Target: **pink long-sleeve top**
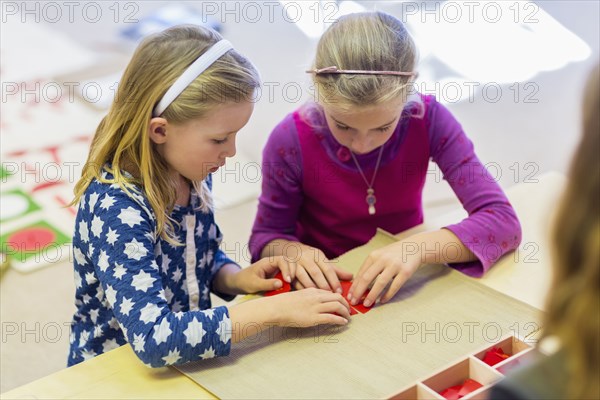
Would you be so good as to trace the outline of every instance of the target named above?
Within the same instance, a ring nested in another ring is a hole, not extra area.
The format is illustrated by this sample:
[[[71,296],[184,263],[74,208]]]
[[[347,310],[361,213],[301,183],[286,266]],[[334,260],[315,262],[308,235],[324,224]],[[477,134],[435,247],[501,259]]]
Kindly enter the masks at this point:
[[[422,191],[427,175],[434,175],[434,171],[428,171],[429,159],[434,161],[468,213],[468,217],[458,223],[444,227],[454,233],[477,257],[479,261],[449,265],[471,276],[480,277],[504,254],[518,247],[521,240],[521,228],[514,210],[500,187],[475,154],[473,145],[454,116],[432,96],[422,96],[422,113],[411,103],[404,109],[399,123],[390,139],[385,143],[373,188],[376,196],[376,213],[370,216],[365,198],[367,186],[352,158],[349,149],[336,141],[320,113],[307,112],[309,104],[290,114],[275,127],[263,151],[262,169],[263,173],[262,191],[250,241],[250,249],[253,260],[258,260],[265,245],[276,239],[298,241],[321,249],[327,257],[333,258],[368,241],[379,227],[396,234],[423,222]],[[380,148],[355,157],[368,180],[373,176]]]

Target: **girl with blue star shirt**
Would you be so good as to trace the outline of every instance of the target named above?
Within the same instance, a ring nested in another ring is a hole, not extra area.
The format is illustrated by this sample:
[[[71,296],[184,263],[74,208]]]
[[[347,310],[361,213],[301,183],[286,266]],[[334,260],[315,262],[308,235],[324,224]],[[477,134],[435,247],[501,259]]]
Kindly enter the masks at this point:
[[[210,175],[234,155],[236,134],[248,121],[253,110],[252,96],[261,83],[253,65],[215,31],[195,26],[178,26],[148,37],[139,46],[124,73],[114,103],[98,127],[81,178],[76,185],[74,204],[79,204],[73,242],[77,310],[73,316],[68,364],[73,365],[129,342],[138,357],[148,366],[159,367],[227,355],[232,345],[250,334],[273,325],[306,327],[318,324],[347,324],[350,308],[340,294],[318,289],[302,290],[211,309],[210,291],[229,301],[237,294],[279,289],[283,283],[272,277],[280,270],[288,283],[295,277],[282,257],[266,258],[242,269],[218,248],[223,237],[213,218]]]

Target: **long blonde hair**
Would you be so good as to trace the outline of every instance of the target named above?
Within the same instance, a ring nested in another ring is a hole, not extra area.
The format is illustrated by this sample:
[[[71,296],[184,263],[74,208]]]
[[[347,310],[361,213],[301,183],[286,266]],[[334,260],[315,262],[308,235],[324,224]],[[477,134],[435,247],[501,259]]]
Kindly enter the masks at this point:
[[[184,25],[171,28],[145,38],[136,50],[122,77],[112,106],[97,128],[82,175],[75,187],[73,204],[78,203],[93,179],[110,184],[116,183],[135,200],[131,193],[141,189],[151,206],[157,220],[157,234],[172,243],[177,242],[173,236],[173,222],[168,218],[176,202],[176,184],[168,171],[167,163],[154,148],[147,132],[153,109],[168,89],[187,67],[216,42],[222,39],[221,35],[211,29],[190,25]],[[258,72],[247,59],[234,50],[230,50],[202,73],[168,106],[161,116],[174,124],[181,124],[190,120],[203,117],[220,104],[230,102],[251,101],[255,90],[260,84]],[[205,182],[191,182],[201,197],[201,207],[205,210],[212,208],[212,199]],[[113,179],[101,178],[104,169],[113,174]],[[133,177],[126,173],[132,171]]]
[[[340,69],[414,72],[417,56],[416,45],[402,22],[391,15],[381,12],[364,12],[342,16],[325,31],[317,46],[316,55],[312,68],[317,69],[334,66]],[[316,97],[316,102],[326,104],[335,103],[336,107],[370,106],[401,98],[408,101],[413,78],[405,76],[379,75],[313,74],[313,81]],[[418,101],[417,96],[410,96],[411,100]]]
[[[600,180],[600,160],[598,154],[600,147],[600,70],[597,65],[588,80],[584,101],[583,124],[583,137],[577,149],[570,168],[567,186],[558,211],[553,232],[553,242],[554,254],[553,263],[554,277],[547,304],[548,311],[544,325],[545,336],[556,335],[562,344],[567,357],[568,383],[568,398],[600,398],[598,375],[600,371]]]

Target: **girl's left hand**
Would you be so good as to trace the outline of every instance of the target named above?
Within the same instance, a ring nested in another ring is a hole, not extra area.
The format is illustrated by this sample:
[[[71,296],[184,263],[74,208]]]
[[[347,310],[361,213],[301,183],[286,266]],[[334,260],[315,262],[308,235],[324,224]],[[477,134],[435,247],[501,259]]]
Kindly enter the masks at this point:
[[[374,304],[377,299],[381,295],[380,303],[384,303],[390,300],[413,274],[421,264],[421,256],[419,252],[415,252],[411,253],[403,251],[404,247],[402,242],[397,242],[376,250],[371,253],[363,263],[349,291],[347,298],[352,305],[356,305],[372,282],[374,283],[369,293],[363,302],[364,306],[369,307]],[[389,287],[385,293],[382,292],[389,284]]]
[[[284,277],[289,276],[291,281],[294,277],[289,274],[293,272],[288,268],[288,263],[284,260],[283,256],[266,257],[247,267],[236,273],[234,277],[234,284],[240,293],[254,293],[279,289],[282,285],[281,280],[272,278],[280,269]]]

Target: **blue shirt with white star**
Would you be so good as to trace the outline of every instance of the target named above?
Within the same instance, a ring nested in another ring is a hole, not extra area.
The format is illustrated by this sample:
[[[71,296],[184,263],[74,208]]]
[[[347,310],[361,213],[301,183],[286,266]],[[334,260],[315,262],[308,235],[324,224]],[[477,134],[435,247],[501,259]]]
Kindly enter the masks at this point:
[[[131,197],[116,184],[107,184],[93,180],[81,199],[76,219],[73,246],[76,294],[75,299],[76,311],[72,320],[68,366],[76,364],[129,342],[138,357],[148,366],[159,367],[230,354],[231,341],[231,323],[226,306],[211,308],[210,293],[213,279],[220,268],[227,264],[236,264],[219,249],[222,236],[211,211],[205,213],[199,208],[201,199],[193,189],[188,207],[176,206],[171,215],[175,225],[175,236],[183,246],[174,246],[158,236],[155,216],[149,203],[142,193],[133,191]],[[103,177],[113,179],[111,174],[103,171]],[[228,301],[233,297],[215,293]],[[210,175],[206,182],[211,186]]]

